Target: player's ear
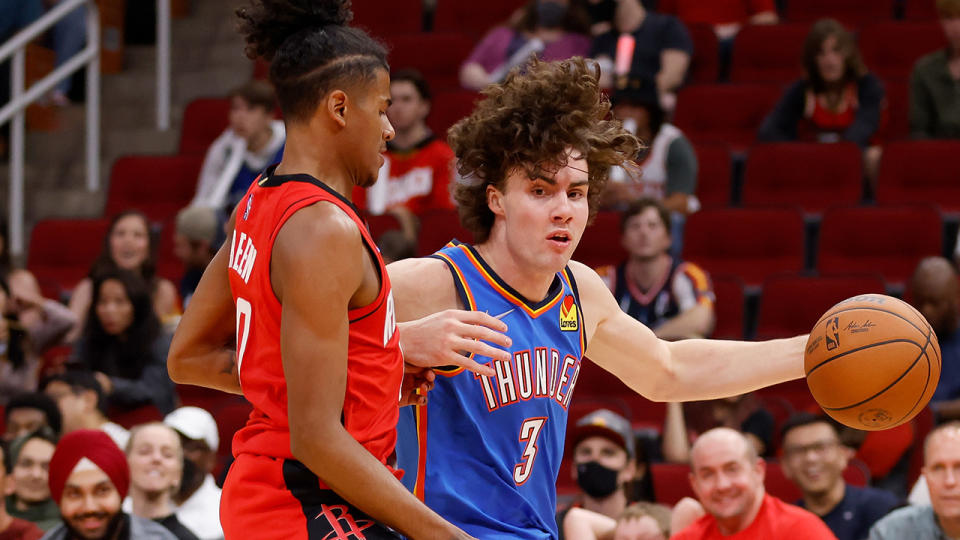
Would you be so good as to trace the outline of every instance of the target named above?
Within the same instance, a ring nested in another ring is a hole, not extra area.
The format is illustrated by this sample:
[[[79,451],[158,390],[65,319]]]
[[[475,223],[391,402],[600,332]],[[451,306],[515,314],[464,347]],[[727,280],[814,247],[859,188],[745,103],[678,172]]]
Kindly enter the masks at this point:
[[[345,127],[346,122],[347,102],[347,94],[342,90],[337,89],[330,92],[327,96],[324,103],[324,109],[327,115],[341,128]]]
[[[503,203],[503,193],[493,185],[491,184],[486,187],[486,194],[488,207],[495,216],[504,216]]]

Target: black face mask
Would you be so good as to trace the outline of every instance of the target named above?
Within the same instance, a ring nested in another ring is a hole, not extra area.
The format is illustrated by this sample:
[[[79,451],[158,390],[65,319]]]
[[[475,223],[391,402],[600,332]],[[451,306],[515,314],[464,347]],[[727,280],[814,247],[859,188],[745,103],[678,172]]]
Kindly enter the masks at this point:
[[[612,22],[615,13],[616,5],[616,0],[601,0],[597,3],[587,2],[587,8],[591,23],[592,24],[607,22]]]
[[[567,6],[555,1],[549,0],[539,0],[536,5],[537,17],[537,24],[544,28],[558,28],[562,26],[567,13]]]
[[[596,498],[604,498],[614,493],[618,486],[618,475],[619,471],[605,467],[594,461],[577,464],[577,480],[578,484],[585,493],[591,497]]]

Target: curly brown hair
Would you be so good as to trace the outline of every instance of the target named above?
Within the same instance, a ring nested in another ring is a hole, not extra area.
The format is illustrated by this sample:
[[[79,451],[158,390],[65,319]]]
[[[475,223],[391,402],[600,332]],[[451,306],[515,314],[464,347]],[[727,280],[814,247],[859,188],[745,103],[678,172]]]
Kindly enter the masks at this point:
[[[488,207],[486,191],[490,184],[503,192],[507,175],[519,166],[532,172],[546,163],[564,164],[567,149],[571,148],[583,156],[588,165],[588,199],[591,222],[597,211],[600,195],[608,179],[610,167],[633,161],[641,148],[639,140],[610,115],[610,102],[598,87],[599,67],[577,56],[560,62],[545,62],[534,59],[528,64],[524,73],[514,69],[502,83],[489,86],[471,114],[450,128],[447,139],[458,159],[457,168],[460,178],[451,184],[453,197],[458,204],[461,224],[472,232],[477,243],[486,242],[494,222],[494,214]]]

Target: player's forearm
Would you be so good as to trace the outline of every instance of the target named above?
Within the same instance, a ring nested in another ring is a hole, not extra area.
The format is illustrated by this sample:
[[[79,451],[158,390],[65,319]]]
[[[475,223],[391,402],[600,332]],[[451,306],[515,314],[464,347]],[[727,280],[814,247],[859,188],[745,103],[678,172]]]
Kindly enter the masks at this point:
[[[174,341],[167,363],[168,374],[173,381],[180,384],[187,384],[206,387],[234,394],[242,394],[235,359],[235,351],[225,348],[215,349],[187,356],[180,353],[176,350]]]
[[[760,388],[799,378],[804,376],[803,355],[807,336],[798,336],[793,338],[756,342],[746,342],[696,339],[668,343],[669,358],[666,362],[665,376],[660,382],[660,390],[655,397],[672,401],[687,401],[713,399],[746,393]]]
[[[298,430],[291,425],[291,448],[294,456],[308,467],[337,494],[379,522],[383,523],[413,539],[443,540],[469,538],[466,534],[447,522],[417,499],[377,460],[337,422],[324,429]],[[310,431],[298,437],[296,431]]]

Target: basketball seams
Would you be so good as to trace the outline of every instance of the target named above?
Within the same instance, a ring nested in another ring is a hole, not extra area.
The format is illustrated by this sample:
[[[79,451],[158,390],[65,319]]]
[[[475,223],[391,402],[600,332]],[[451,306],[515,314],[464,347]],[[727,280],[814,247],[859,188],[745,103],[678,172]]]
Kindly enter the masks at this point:
[[[912,340],[907,340],[899,339],[890,341],[895,342],[910,342],[919,347],[920,351],[918,355],[906,370],[902,373],[891,383],[873,395],[857,403],[843,407],[822,407],[826,410],[839,411],[848,410],[862,405],[881,395],[901,381],[915,366],[925,354],[925,346],[921,346]],[[882,342],[859,348],[858,350],[865,350],[885,343]],[[850,352],[857,352],[855,351],[847,351]]]
[[[822,361],[813,367],[810,371],[806,373],[806,377],[808,377],[821,367],[833,361],[853,353],[867,349],[883,345],[887,345],[893,343],[911,343],[920,349],[922,355],[924,346],[912,339],[900,338],[896,338],[880,342],[876,342],[865,345],[840,353]]]
[[[931,343],[932,327],[927,336],[927,342],[922,351],[922,355],[926,358],[927,364],[927,371],[926,378],[923,390],[917,400],[908,412],[895,423],[896,426],[903,422],[912,415],[914,410],[916,410],[917,406],[923,399],[930,385],[931,370],[929,354],[927,350]]]
[[[876,311],[886,313],[901,319],[909,324],[922,334],[923,334],[927,331],[919,327],[913,322],[896,312],[870,306],[854,306],[847,308],[829,312],[820,318],[815,324],[813,328],[816,329],[824,320],[841,313],[863,309],[863,310]],[[910,305],[903,302],[906,306]],[[929,330],[929,322],[927,325]]]

